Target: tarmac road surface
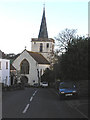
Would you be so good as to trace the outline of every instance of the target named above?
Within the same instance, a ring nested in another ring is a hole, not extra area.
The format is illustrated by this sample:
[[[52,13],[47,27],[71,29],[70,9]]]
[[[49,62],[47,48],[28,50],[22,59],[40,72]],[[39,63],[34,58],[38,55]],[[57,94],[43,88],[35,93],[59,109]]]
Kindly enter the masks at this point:
[[[50,88],[25,88],[25,90],[20,90],[4,92],[1,94],[3,94],[2,101],[2,117],[5,118],[87,118],[88,116],[88,111],[89,110],[85,109],[85,113],[84,113],[77,108],[80,106],[75,107],[74,104],[74,103],[78,103],[78,100],[61,100],[61,102],[57,93],[56,93],[54,89]]]

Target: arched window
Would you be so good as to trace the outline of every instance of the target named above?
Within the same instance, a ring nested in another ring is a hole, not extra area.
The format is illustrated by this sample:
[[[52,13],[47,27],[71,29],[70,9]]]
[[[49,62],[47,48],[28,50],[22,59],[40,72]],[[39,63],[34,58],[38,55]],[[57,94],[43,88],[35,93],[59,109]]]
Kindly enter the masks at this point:
[[[44,44],[40,43],[40,52],[44,51],[43,50],[43,45]]]
[[[25,59],[21,62],[20,69],[21,74],[29,74],[29,64],[27,60]]]

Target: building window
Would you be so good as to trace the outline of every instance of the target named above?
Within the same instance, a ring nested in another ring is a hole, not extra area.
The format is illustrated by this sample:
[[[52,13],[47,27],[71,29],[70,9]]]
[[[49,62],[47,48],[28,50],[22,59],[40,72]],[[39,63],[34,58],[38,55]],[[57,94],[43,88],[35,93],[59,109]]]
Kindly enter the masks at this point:
[[[37,68],[37,74],[39,79],[39,70]]]
[[[8,62],[6,62],[6,69],[8,69]]]
[[[40,43],[40,52],[44,51],[43,50],[43,45],[44,44]]]
[[[6,76],[6,78],[4,80],[4,85],[7,86],[8,84],[8,76]]]
[[[49,48],[49,43],[47,43],[47,48]]]
[[[0,62],[0,71],[1,69],[1,60]]]
[[[8,83],[8,76],[6,76],[5,83],[6,86]]]
[[[42,68],[40,71],[40,76],[42,76]]]
[[[20,69],[21,74],[29,74],[29,64],[27,60],[25,59],[21,62]]]

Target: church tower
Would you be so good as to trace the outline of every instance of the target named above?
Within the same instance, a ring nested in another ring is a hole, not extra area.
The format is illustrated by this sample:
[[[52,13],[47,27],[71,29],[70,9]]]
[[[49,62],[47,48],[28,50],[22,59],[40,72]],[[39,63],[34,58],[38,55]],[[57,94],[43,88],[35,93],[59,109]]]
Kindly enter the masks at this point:
[[[52,59],[54,59],[54,42],[55,44],[54,39],[50,38],[48,38],[48,34],[46,21],[45,12],[45,7],[44,5],[43,12],[40,28],[38,38],[32,38],[31,43],[31,51],[40,53],[41,54],[51,63],[53,62]]]

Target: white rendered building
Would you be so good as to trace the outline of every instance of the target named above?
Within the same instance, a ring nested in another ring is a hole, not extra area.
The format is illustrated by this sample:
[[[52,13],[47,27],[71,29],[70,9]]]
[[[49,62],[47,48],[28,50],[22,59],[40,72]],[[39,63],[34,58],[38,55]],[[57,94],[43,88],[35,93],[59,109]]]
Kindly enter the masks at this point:
[[[4,85],[8,85],[9,87],[10,83],[10,60],[0,58],[0,83],[4,83]]]

